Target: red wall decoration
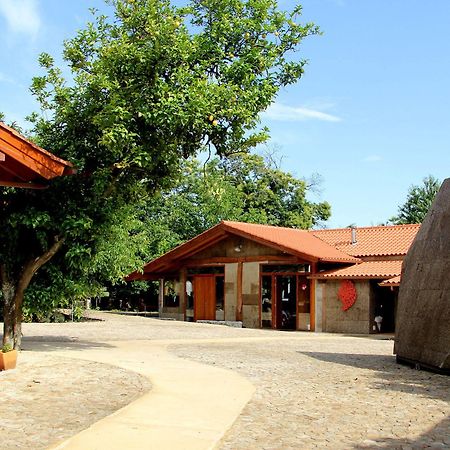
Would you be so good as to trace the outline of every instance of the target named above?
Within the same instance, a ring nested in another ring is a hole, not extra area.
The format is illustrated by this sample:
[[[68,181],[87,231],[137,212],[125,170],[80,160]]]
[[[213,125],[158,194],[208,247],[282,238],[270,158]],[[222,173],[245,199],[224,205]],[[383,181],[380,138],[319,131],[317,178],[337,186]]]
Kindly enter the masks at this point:
[[[343,311],[346,311],[353,306],[356,301],[357,297],[357,292],[354,283],[350,280],[342,280],[338,292],[338,297],[342,303],[342,307]]]

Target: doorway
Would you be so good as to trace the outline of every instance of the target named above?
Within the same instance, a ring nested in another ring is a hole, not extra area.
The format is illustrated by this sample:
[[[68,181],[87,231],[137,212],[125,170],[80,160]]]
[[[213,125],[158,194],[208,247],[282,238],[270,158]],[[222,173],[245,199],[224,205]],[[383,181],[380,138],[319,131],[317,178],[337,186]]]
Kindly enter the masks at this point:
[[[297,275],[291,274],[275,274],[271,275],[263,275],[261,281],[261,328],[272,328],[284,330],[296,330],[297,324]]]
[[[296,276],[292,275],[277,275],[276,277],[276,319],[275,317],[276,328],[284,330],[296,330],[296,309],[297,289]]]
[[[213,275],[204,275],[202,276],[194,276],[194,321],[201,320],[216,320],[216,277]]]

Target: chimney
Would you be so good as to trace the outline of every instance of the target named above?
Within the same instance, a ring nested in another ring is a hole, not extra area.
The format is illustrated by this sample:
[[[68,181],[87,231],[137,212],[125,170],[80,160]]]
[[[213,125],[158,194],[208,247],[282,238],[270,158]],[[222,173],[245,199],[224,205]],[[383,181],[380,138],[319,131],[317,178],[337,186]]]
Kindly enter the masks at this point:
[[[356,226],[352,225],[354,226],[351,226],[351,244],[354,245],[357,243],[357,235]]]

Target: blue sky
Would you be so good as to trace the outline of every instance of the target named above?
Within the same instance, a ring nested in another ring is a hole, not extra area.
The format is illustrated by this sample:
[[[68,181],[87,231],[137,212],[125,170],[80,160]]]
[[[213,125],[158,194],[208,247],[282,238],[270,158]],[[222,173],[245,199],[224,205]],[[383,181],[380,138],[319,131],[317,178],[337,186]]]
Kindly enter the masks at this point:
[[[374,225],[383,222],[396,213],[397,206],[405,200],[410,184],[420,184],[423,177],[431,174],[441,179],[450,176],[450,84],[450,0],[435,0],[428,2],[413,0],[303,0],[303,21],[313,21],[320,26],[324,34],[306,39],[298,55],[309,60],[304,78],[296,85],[282,91],[276,103],[263,117],[263,123],[271,127],[272,144],[284,155],[282,167],[298,176],[308,176],[318,172],[323,178],[321,195],[312,199],[328,200],[332,204],[333,215],[327,226],[338,227],[355,223],[359,226]],[[0,0],[0,25],[3,31],[2,56],[0,63],[0,110],[6,114],[7,120],[25,124],[24,117],[37,108],[28,89],[32,77],[38,73],[37,56],[42,51],[50,52],[59,62],[63,40],[71,37],[89,18],[88,7],[106,10],[103,0]],[[293,1],[280,0],[281,7],[289,7]]]

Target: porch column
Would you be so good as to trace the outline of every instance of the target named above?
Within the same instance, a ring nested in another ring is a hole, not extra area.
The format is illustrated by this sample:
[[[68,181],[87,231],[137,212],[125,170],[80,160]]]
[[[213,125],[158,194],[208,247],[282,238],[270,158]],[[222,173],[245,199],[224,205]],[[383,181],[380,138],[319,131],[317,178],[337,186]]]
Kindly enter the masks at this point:
[[[316,328],[316,284],[315,280],[310,280],[310,330],[315,332]],[[312,264],[311,262],[311,273],[314,274],[317,272],[317,263],[313,262]]]
[[[163,312],[163,308],[164,292],[164,279],[159,279],[159,290],[158,303],[158,307],[159,317],[161,317]]]
[[[180,312],[183,316],[183,319],[185,322],[186,318],[186,308],[187,304],[186,299],[186,287],[187,275],[187,271],[184,267],[180,272],[180,290],[179,294],[180,302]]]
[[[238,321],[242,321],[243,319],[243,299],[242,295],[243,275],[243,264],[242,262],[238,262],[237,271],[237,299],[236,320]]]

